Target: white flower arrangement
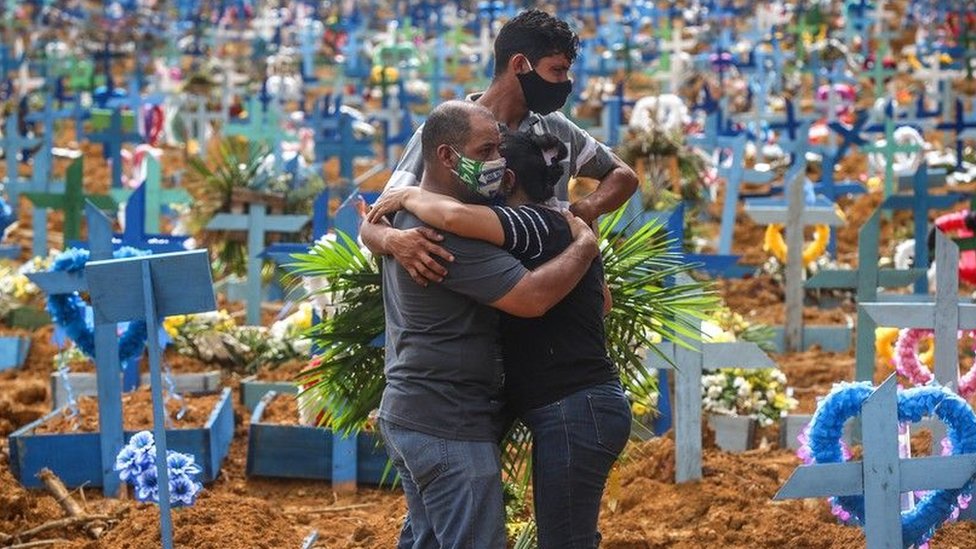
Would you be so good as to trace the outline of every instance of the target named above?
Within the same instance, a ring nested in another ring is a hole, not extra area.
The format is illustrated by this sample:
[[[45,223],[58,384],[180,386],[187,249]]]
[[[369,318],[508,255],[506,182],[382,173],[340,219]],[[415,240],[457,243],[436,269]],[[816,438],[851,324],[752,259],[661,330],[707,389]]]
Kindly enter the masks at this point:
[[[703,410],[712,413],[731,416],[744,416],[756,419],[761,426],[770,426],[797,406],[798,402],[793,397],[793,389],[786,386],[787,380],[785,374],[778,369],[758,369],[726,368],[702,376]],[[756,329],[738,314],[725,310],[717,313],[712,321],[703,321],[702,328],[705,342],[732,342],[738,340],[737,335]]]

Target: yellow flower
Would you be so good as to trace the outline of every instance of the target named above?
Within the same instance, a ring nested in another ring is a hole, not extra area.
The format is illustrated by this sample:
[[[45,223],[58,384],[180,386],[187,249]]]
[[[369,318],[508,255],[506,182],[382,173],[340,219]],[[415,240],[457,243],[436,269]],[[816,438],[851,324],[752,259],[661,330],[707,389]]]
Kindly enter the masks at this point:
[[[645,416],[650,410],[643,404],[635,401],[632,405],[632,414],[637,417]]]
[[[188,315],[176,315],[168,317],[163,320],[163,327],[167,334],[172,338],[177,336],[179,332],[179,328],[185,324],[188,319]]]

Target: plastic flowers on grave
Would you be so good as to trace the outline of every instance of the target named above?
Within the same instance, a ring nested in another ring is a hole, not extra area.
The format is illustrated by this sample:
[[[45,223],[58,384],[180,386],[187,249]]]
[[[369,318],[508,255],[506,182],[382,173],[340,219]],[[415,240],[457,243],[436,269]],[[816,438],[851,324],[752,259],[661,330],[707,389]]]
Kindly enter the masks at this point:
[[[761,426],[770,426],[797,406],[798,402],[792,396],[792,389],[786,386],[786,377],[781,371],[774,369],[762,369],[752,370],[733,368],[720,370],[712,374],[703,375],[701,380],[703,392],[703,409],[708,412],[724,415],[745,416],[756,419]]]
[[[39,288],[30,281],[26,275],[35,272],[47,270],[51,259],[38,257],[18,266],[6,261],[0,264],[0,318],[4,317],[17,308],[30,305],[40,301],[41,294]]]
[[[137,500],[144,502],[151,501],[159,503],[158,474],[156,464],[156,448],[152,433],[147,430],[135,434],[117,455],[114,468],[118,472],[121,480],[134,486]],[[201,471],[193,456],[169,450],[167,456],[168,485],[170,494],[170,503],[174,506],[192,506],[203,486],[194,479]]]
[[[797,406],[798,402],[792,396],[792,389],[786,386],[786,377],[781,371],[774,369],[752,369],[726,368],[702,376],[703,410],[716,414],[753,417],[763,426],[770,426]],[[765,350],[769,350],[772,338],[771,330],[766,326],[749,323],[739,314],[725,308],[715,312],[709,320],[703,323],[702,330],[708,342],[751,341]]]
[[[238,326],[226,310],[190,315],[177,315],[164,320],[163,325],[177,352],[207,362],[215,362],[225,367],[250,373],[263,366],[275,366],[292,359],[306,356],[311,344],[307,338],[301,337],[302,329],[310,323],[311,311],[300,310],[270,329],[262,326]]]

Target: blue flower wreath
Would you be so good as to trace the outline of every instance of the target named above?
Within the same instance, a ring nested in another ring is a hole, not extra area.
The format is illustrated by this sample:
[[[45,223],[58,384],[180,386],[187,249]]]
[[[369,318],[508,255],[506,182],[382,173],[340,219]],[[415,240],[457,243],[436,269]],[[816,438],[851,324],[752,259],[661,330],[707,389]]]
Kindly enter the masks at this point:
[[[976,453],[976,415],[965,400],[945,388],[930,385],[898,391],[898,422],[917,422],[925,416],[937,416],[947,427],[947,437],[951,445],[952,455]],[[844,422],[860,413],[861,407],[874,390],[869,382],[838,384],[818,406],[809,426],[808,441],[810,455],[816,464],[845,462],[841,438]],[[960,496],[965,497],[973,491],[973,480],[958,489],[933,491],[924,496],[913,509],[902,513],[904,547],[923,544],[934,535],[937,528],[950,519]],[[839,506],[851,516],[851,522],[863,525],[864,509],[863,496],[841,496],[831,498],[831,503]]]
[[[71,293],[49,295],[46,307],[54,323],[62,328],[66,334],[85,355],[94,358],[94,324],[88,320],[86,313],[87,304],[76,291]],[[147,338],[147,329],[144,321],[130,322],[120,337],[119,346],[119,359],[122,364],[141,355]],[[59,254],[54,260],[49,271],[74,273],[82,270],[89,259],[90,253],[84,249],[71,248]],[[112,255],[117,259],[149,255],[151,252],[123,246]]]

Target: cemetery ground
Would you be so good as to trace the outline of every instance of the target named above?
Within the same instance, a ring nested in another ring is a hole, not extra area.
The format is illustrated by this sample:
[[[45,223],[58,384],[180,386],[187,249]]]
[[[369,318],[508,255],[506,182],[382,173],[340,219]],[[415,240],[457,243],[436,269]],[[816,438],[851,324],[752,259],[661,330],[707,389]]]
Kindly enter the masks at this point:
[[[779,547],[863,547],[862,529],[839,525],[822,498],[776,502],[771,499],[800,462],[793,450],[779,449],[777,427],[762,429],[756,435],[757,449],[734,455],[717,449],[706,427],[702,481],[674,484],[674,442],[671,436],[630,443],[609,482],[601,515],[603,548]],[[242,374],[224,370],[222,384],[234,390],[235,437],[219,478],[207,487],[194,507],[175,511],[175,544],[203,548],[297,547],[313,529],[320,535],[314,547],[364,548],[393,546],[406,510],[402,494],[395,488],[362,486],[354,493],[336,493],[328,481],[291,480],[247,477],[246,466],[250,415],[238,396]],[[51,411],[50,381],[55,348],[50,325],[30,332],[0,327],[0,333],[29,335],[32,345],[25,367],[0,373],[0,546],[4,538],[63,519],[64,513],[51,492],[23,489],[11,474],[7,435]],[[56,546],[75,548],[141,548],[159,545],[158,508],[136,502],[131,494],[121,500],[105,499],[97,489],[83,487],[71,493],[89,515],[103,516],[101,537],[93,538],[91,523],[74,523],[53,528],[40,537],[62,540]],[[854,379],[854,351],[826,352],[815,348],[803,352],[773,355],[800,403],[795,413],[813,413],[817,396],[826,394],[834,382]],[[783,322],[782,288],[765,274],[750,279],[721,282],[719,288],[728,305],[751,321],[775,324]],[[856,267],[856,232],[878,200],[868,195],[843,203],[849,223],[840,233],[839,259]],[[946,525],[932,540],[932,548],[971,547],[976,543],[976,523],[965,522]],[[734,252],[745,254],[745,261],[763,259],[755,254],[762,230],[740,214]],[[855,310],[851,299],[844,299],[833,309],[805,308],[805,321],[837,325],[849,322]],[[177,373],[211,370],[213,366],[167,353],[166,360]],[[299,361],[259,375],[268,380],[286,380],[303,366]],[[918,433],[912,445],[923,454],[928,446],[926,433]],[[271,410],[266,414],[272,421],[281,416],[295,416],[294,410]],[[892,234],[892,221],[882,221],[882,241]],[[874,380],[880,382],[892,369],[879,366]],[[233,312],[243,315],[242,305],[221,303]],[[264,322],[269,323],[277,311],[266,307]],[[54,214],[50,234],[57,234],[59,219]],[[148,405],[134,415],[149,415]],[[104,168],[96,162],[89,170]]]
[[[715,449],[706,430],[703,479],[693,483],[674,485],[674,442],[669,436],[630,444],[610,482],[600,519],[605,548],[777,547],[863,547],[862,530],[837,524],[825,501],[817,499],[774,502],[771,498],[799,463],[792,450],[777,449],[775,429],[760,432],[760,448],[736,455]],[[314,529],[321,535],[315,547],[344,548],[392,547],[406,507],[399,491],[361,486],[355,494],[335,494],[327,481],[247,478],[245,471],[249,414],[235,397],[235,438],[219,479],[207,487],[195,507],[175,511],[175,544],[206,548],[298,547],[302,538]],[[104,498],[97,489],[78,489],[71,494],[89,514],[109,516],[107,533],[93,540],[80,525],[54,529],[45,535],[64,539],[63,548],[140,548],[158,546],[158,511],[154,505],[136,503],[131,497],[116,501]],[[31,333],[32,350],[23,370],[0,373],[0,437],[50,411],[49,383],[53,348],[48,327]],[[0,533],[14,534],[62,518],[63,512],[50,492],[23,489],[11,475],[6,446],[0,449]],[[784,369],[801,402],[798,412],[813,412],[813,395],[824,394],[833,382],[853,376],[853,354],[810,351],[774,357]],[[966,522],[947,525],[932,539],[935,548],[972,547],[976,542],[976,524]],[[225,383],[236,390],[241,377],[226,373]],[[919,450],[928,446],[925,435],[918,435],[914,445]],[[284,365],[277,377],[293,372],[296,365]],[[184,361],[177,371],[203,366]]]

